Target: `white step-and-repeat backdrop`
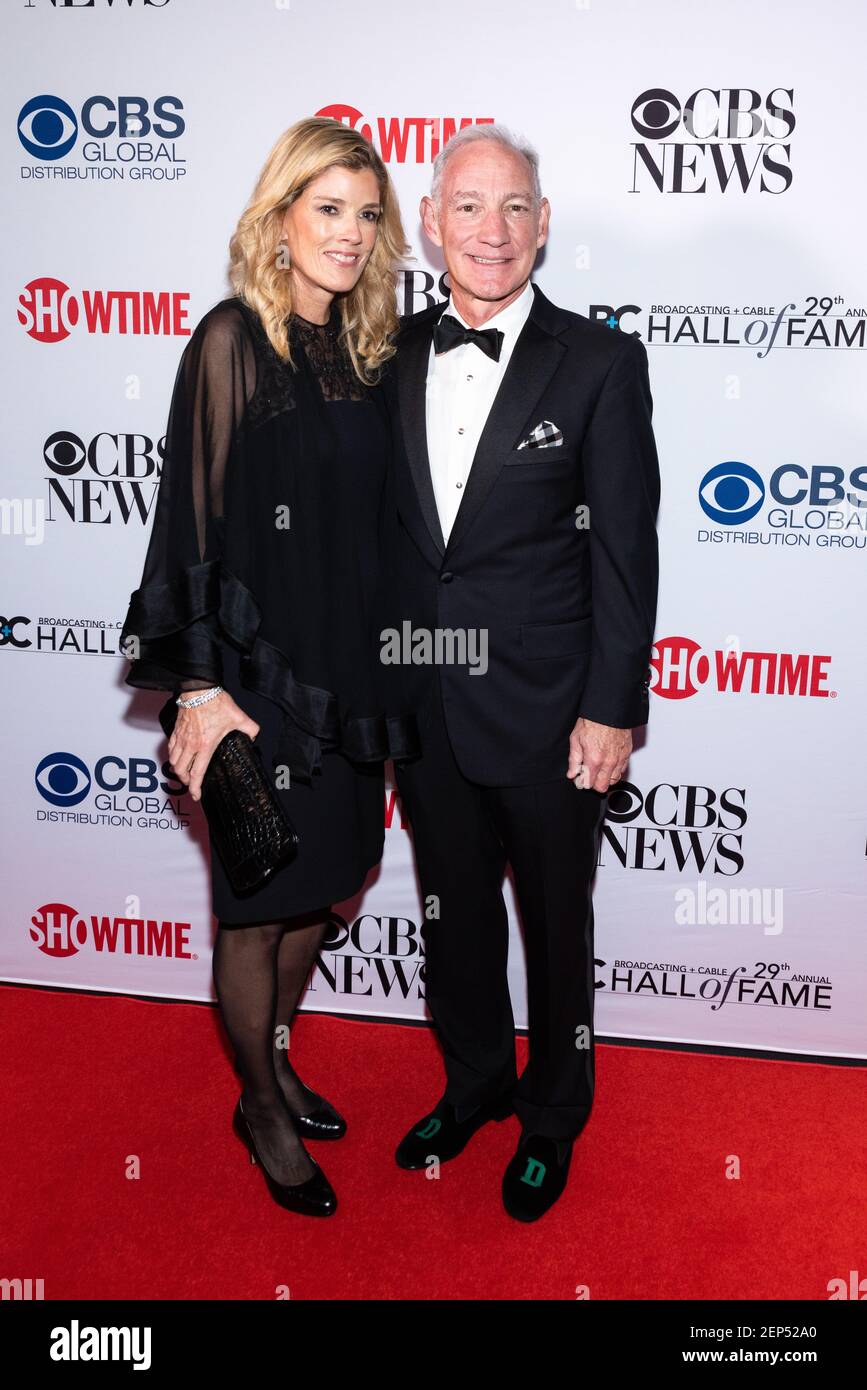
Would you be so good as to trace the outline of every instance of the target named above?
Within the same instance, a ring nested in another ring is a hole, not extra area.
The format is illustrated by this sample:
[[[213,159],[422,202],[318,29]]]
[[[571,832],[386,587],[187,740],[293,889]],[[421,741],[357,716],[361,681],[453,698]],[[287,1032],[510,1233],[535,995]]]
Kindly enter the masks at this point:
[[[7,8],[2,162],[5,191],[3,357],[8,387],[2,465],[2,837],[5,863],[0,970],[2,979],[187,999],[211,999],[212,918],[202,812],[167,777],[156,712],[165,697],[129,690],[117,642],[129,595],[138,583],[159,481],[159,449],[179,355],[201,314],[228,292],[226,244],[273,140],[299,116],[323,113],[362,129],[381,152],[396,183],[415,256],[400,286],[404,311],[443,298],[439,254],[423,240],[417,212],[438,146],[466,122],[502,121],[537,145],[553,224],[534,276],[551,299],[647,343],[662,472],[661,587],[650,724],[609,807],[597,878],[597,1028],[603,1035],[865,1058],[865,585],[867,506],[863,133],[865,18],[858,0],[771,4],[544,0],[441,0],[437,6],[339,0],[19,0]],[[424,1017],[424,965],[410,839],[391,789],[384,860],[359,899],[340,905],[306,1007],[408,1019]],[[512,981],[518,1022],[525,1022],[522,950],[513,906]]]

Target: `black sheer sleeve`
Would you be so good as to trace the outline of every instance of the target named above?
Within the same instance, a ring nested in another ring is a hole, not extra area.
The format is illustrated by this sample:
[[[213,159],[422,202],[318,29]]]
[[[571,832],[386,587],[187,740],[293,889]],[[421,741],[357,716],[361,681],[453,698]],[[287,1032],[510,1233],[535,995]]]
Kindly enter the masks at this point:
[[[140,586],[132,595],[121,635],[121,650],[132,662],[125,682],[138,688],[190,691],[222,683],[221,637],[217,616],[220,598],[219,560],[221,547],[225,482],[239,428],[256,383],[255,355],[249,328],[238,301],[226,300],[213,307],[202,319],[183,352],[175,380],[169,413],[162,473]]]

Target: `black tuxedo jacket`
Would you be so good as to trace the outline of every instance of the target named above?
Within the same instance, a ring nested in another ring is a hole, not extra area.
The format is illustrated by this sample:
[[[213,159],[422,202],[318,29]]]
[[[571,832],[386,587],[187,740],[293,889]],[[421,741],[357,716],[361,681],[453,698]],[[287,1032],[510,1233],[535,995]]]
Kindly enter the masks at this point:
[[[443,539],[433,492],[426,436],[426,377],[433,326],[444,310],[444,301],[403,320],[385,383],[393,424],[396,509],[387,540],[391,572],[389,622],[398,630],[486,630],[488,670],[481,675],[468,664],[440,664],[446,726],[463,775],[487,786],[526,785],[565,777],[570,733],[579,716],[624,729],[647,723],[649,666],[657,600],[658,554],[655,524],[660,487],[646,349],[640,341],[555,305],[533,284],[534,298],[483,430],[448,544]],[[406,700],[420,712],[434,696],[435,665],[403,664],[399,676]],[[561,445],[520,449],[516,446],[544,419],[563,432]],[[589,525],[581,527],[578,508],[589,507]]]

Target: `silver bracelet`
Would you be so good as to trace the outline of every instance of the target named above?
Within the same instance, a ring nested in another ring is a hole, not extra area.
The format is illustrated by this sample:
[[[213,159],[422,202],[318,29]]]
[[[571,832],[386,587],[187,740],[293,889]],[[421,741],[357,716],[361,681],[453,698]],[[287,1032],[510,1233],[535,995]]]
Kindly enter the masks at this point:
[[[193,698],[189,700],[185,700],[179,695],[176,699],[176,704],[182,708],[193,708],[205,703],[215,698],[223,691],[223,687],[219,686],[215,686],[197,695]]]

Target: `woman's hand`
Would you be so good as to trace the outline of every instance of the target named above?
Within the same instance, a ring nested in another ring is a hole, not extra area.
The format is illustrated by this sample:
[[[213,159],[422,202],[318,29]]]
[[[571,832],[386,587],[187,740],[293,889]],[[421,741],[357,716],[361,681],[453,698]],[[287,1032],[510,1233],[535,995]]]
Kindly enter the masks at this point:
[[[213,753],[226,734],[236,729],[245,733],[253,740],[258,734],[260,726],[242,711],[225,689],[216,697],[192,709],[179,708],[177,719],[168,746],[170,764],[176,777],[187,786],[194,801],[201,800],[202,781]],[[186,698],[190,698],[194,692],[183,692]]]

